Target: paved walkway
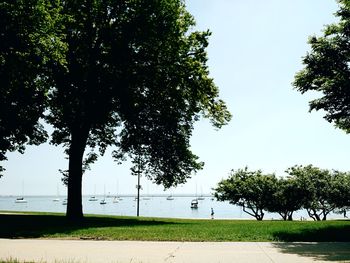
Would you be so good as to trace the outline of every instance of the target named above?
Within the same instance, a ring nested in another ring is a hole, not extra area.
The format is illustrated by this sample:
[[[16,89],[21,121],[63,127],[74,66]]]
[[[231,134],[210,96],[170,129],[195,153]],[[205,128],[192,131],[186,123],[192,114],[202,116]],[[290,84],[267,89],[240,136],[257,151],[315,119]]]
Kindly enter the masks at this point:
[[[321,262],[350,262],[350,243],[280,243],[258,242],[150,242],[128,241],[84,241],[74,240],[12,239],[0,239],[0,259],[14,258],[22,261],[27,260],[38,262],[73,263],[107,263],[111,262],[116,263],[178,263],[182,262],[201,263],[209,263],[256,262],[263,263],[280,262],[284,263]]]

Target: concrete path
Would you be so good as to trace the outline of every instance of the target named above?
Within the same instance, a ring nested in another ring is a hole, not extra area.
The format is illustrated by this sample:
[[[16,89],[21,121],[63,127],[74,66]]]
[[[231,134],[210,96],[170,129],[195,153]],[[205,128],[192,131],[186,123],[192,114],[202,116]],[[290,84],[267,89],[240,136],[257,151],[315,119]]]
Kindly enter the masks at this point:
[[[111,262],[118,263],[178,263],[182,262],[201,263],[209,263],[256,262],[263,263],[280,262],[284,263],[321,262],[350,262],[350,243],[280,243],[258,242],[150,242],[128,241],[82,241],[78,240],[8,239],[0,239],[0,259],[6,259],[13,258],[23,261],[23,260],[39,262],[72,263],[107,263]]]

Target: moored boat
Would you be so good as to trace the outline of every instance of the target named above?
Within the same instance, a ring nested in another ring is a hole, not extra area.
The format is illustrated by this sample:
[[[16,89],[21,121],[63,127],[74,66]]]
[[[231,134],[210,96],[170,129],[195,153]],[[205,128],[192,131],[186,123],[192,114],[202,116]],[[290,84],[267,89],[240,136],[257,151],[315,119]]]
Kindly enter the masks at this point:
[[[18,197],[17,199],[16,197],[15,203],[27,203],[27,200],[24,199],[24,197]]]
[[[95,196],[91,196],[88,200],[89,201],[98,201],[98,200]]]
[[[191,209],[197,209],[198,207],[198,201],[199,200],[195,199],[191,201]]]
[[[165,199],[168,200],[174,200],[174,197],[171,195],[170,195]]]

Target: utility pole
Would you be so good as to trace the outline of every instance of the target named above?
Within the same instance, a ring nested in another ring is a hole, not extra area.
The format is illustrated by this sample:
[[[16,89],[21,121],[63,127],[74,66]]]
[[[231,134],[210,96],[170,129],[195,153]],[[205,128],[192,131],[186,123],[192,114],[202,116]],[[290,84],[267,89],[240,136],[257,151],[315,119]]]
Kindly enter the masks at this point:
[[[141,189],[140,180],[140,173],[141,175],[140,166],[138,169],[138,176],[137,191],[137,217],[139,217],[139,210],[140,194],[140,187]]]
[[[138,179],[137,184],[136,188],[137,186],[137,217],[139,217],[140,198],[140,191],[141,187],[140,183],[141,169],[141,158],[139,153],[138,160],[138,166],[137,173]]]

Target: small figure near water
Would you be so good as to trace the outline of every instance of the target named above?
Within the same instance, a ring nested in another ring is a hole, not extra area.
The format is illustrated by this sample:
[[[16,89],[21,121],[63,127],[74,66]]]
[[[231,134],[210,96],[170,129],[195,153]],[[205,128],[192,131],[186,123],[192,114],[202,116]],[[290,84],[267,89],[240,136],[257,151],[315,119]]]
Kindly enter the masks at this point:
[[[211,219],[214,219],[214,211],[212,207],[211,210]]]
[[[347,212],[345,208],[343,211],[343,214],[344,218],[349,218],[347,216]]]

